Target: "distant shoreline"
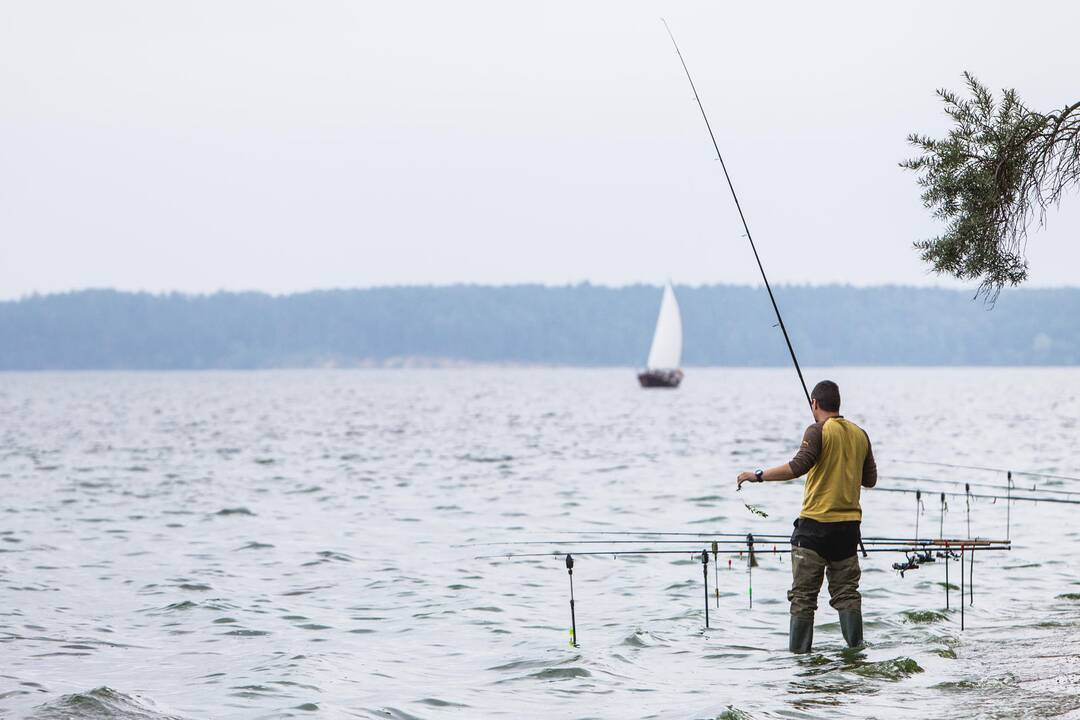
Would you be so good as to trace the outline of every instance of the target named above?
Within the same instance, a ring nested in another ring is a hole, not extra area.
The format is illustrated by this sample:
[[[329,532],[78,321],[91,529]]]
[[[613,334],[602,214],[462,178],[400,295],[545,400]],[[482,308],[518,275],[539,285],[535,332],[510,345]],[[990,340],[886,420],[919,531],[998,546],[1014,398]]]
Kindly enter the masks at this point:
[[[276,292],[254,289],[223,289],[207,291],[126,289],[92,286],[47,292],[34,291],[11,297],[0,297],[0,305],[83,294],[103,293],[159,299],[178,298],[197,300],[226,296],[249,296],[278,300],[326,294],[421,290],[449,291],[458,290],[485,290],[496,291],[519,288],[557,291],[581,288],[615,291],[642,289],[662,290],[663,283],[634,282],[618,284],[582,282],[550,283],[529,282],[497,284],[473,282],[369,285],[365,286],[316,288],[283,292]],[[861,284],[829,282],[825,283],[771,283],[774,290],[802,289],[817,290],[841,289],[846,290],[905,290],[927,292],[958,293],[978,302],[975,285],[968,286],[898,283]],[[748,290],[764,290],[762,283],[676,283],[676,291],[722,288]],[[1025,285],[1020,287],[1003,289],[1002,294],[1006,296],[1019,293],[1056,291],[1080,291],[1079,283],[1074,285]]]
[[[0,369],[0,377],[22,375],[188,375],[301,374],[336,373],[347,374],[424,373],[542,371],[600,373],[624,372],[632,381],[641,368],[608,366],[556,365],[478,365],[459,364],[454,366],[366,367],[285,367],[242,368],[161,369],[143,368],[118,368],[102,369],[86,368],[64,369]],[[960,371],[1001,370],[1027,371],[1080,370],[1080,365],[859,365],[801,366],[804,372],[903,370],[950,372]],[[688,379],[692,384],[692,374],[699,372],[711,373],[727,371],[772,373],[777,372],[793,372],[790,366],[684,366]]]
[[[584,284],[558,287],[536,285],[408,287],[321,291],[282,296],[259,293],[219,293],[212,295],[154,294],[91,290],[0,302],[0,370],[205,370],[347,368],[502,368],[609,367],[640,369],[648,352],[660,296],[659,286],[636,285],[616,288]],[[1080,288],[1005,290],[991,309],[969,291],[905,286],[777,286],[776,295],[801,364],[820,367],[1065,367],[1080,365]],[[763,287],[726,285],[675,286],[684,324],[682,367],[787,367],[790,361]]]

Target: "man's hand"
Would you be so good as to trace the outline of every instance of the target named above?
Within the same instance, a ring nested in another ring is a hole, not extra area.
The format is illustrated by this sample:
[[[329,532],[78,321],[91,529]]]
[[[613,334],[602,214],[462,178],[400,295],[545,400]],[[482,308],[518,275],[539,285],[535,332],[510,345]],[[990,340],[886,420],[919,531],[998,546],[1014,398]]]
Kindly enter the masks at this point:
[[[742,484],[746,482],[756,482],[756,477],[755,472],[745,471],[740,473],[737,477],[737,491],[741,489]]]

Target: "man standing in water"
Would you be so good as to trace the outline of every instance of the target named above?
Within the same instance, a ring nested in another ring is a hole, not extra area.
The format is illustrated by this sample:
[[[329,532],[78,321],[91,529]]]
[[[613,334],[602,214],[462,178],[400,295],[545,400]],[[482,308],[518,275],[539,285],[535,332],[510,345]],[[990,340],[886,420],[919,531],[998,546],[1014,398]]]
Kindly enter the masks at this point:
[[[745,482],[785,481],[807,474],[802,507],[791,538],[793,583],[788,595],[790,610],[789,650],[795,653],[809,653],[812,643],[815,612],[823,575],[827,575],[831,606],[837,610],[843,635],[849,647],[857,647],[863,643],[861,601],[858,588],[861,572],[857,556],[861,518],[860,487],[875,487],[877,471],[868,434],[858,426],[840,415],[840,393],[836,382],[825,380],[815,386],[811,395],[811,406],[815,422],[806,429],[800,449],[790,463],[767,469],[740,473],[737,479],[738,489]]]

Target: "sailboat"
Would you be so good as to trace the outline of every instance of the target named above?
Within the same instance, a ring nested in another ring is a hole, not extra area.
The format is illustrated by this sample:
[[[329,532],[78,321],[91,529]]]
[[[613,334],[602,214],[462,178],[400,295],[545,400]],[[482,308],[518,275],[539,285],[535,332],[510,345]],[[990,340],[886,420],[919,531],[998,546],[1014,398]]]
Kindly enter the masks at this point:
[[[679,307],[670,280],[665,286],[652,342],[647,361],[646,369],[638,374],[639,383],[644,388],[677,388],[684,376],[683,371],[679,369],[682,349],[682,325]]]

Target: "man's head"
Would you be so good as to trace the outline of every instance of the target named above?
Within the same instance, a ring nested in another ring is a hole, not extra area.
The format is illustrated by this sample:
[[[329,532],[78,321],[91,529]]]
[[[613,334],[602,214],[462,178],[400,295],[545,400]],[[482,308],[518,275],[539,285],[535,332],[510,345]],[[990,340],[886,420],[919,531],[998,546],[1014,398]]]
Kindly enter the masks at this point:
[[[816,385],[811,393],[812,408],[815,418],[819,422],[825,418],[835,415],[839,412],[841,400],[838,386],[835,382],[828,380],[823,380]]]

